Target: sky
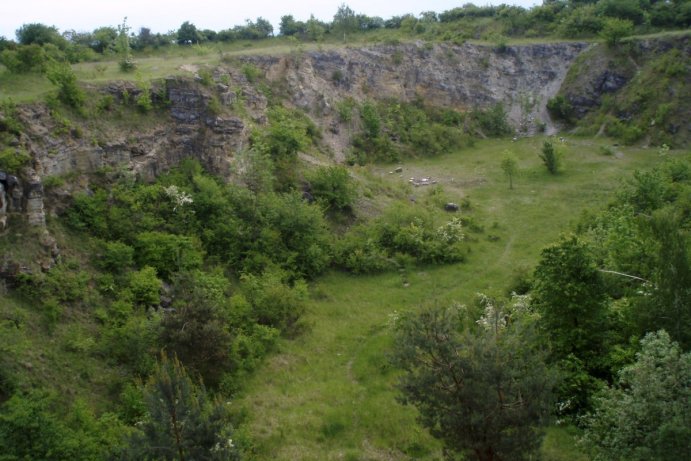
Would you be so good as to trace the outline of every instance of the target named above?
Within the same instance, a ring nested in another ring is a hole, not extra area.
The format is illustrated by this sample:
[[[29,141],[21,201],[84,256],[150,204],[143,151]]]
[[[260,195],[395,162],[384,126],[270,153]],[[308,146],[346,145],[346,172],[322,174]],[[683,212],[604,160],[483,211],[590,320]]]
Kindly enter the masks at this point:
[[[277,34],[281,16],[291,14],[298,20],[307,20],[313,13],[317,19],[330,22],[340,4],[345,3],[358,14],[388,18],[409,13],[417,15],[423,11],[441,12],[461,6],[471,0],[452,1],[448,0],[365,0],[335,1],[300,0],[296,1],[258,0],[235,1],[231,0],[10,0],[0,0],[0,36],[15,40],[15,32],[21,25],[36,22],[56,27],[62,32],[67,30],[90,31],[102,26],[118,26],[126,16],[128,25],[136,32],[142,27],[148,27],[154,32],[165,32],[178,29],[184,21],[189,21],[201,29],[221,30],[244,24],[246,19],[255,20],[258,16],[270,20]],[[475,0],[476,5],[498,4],[505,3],[528,7],[541,4],[541,0]]]

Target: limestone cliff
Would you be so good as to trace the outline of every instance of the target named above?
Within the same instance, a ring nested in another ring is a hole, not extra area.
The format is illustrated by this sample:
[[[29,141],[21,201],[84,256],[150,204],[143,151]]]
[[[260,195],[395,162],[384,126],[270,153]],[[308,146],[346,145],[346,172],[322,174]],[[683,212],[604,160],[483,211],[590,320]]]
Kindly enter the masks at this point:
[[[250,81],[245,70],[250,64],[259,71],[261,84],[272,88],[273,96],[306,112],[323,132],[326,144],[331,146],[336,160],[347,141],[339,131],[335,104],[348,96],[356,100],[394,98],[410,101],[420,98],[430,105],[449,107],[463,111],[502,103],[517,133],[530,135],[540,129],[554,133],[555,127],[545,109],[547,100],[557,94],[571,66],[589,45],[582,43],[534,44],[499,48],[470,44],[461,45],[412,43],[291,53],[279,56],[246,56],[229,61],[201,76],[189,65],[189,77],[173,77],[152,83],[150,91],[155,104],[163,108],[140,123],[121,120],[111,125],[107,114],[92,120],[74,120],[72,125],[66,125],[41,104],[23,106],[16,111],[24,130],[10,144],[29,153],[32,163],[19,175],[23,185],[23,211],[31,214],[31,223],[43,224],[44,204],[48,211],[59,209],[61,199],[77,189],[88,190],[88,173],[127,169],[143,179],[150,179],[177,164],[185,157],[194,157],[210,170],[229,179],[233,176],[235,154],[247,144],[252,127],[266,123],[267,98],[256,81]],[[133,83],[114,82],[90,91],[94,97],[110,96],[121,107],[137,99],[143,90]],[[71,175],[65,186],[51,190],[53,200],[43,201],[41,178]],[[623,84],[611,71],[601,91]]]
[[[265,124],[266,99],[238,67],[251,63],[262,71],[267,80],[281,89],[289,103],[306,111],[319,127],[326,128],[336,123],[334,104],[347,96],[357,100],[395,98],[409,101],[420,97],[430,104],[463,110],[503,103],[516,130],[530,135],[540,125],[553,129],[545,110],[546,101],[558,91],[570,65],[586,45],[581,43],[541,44],[505,47],[501,50],[479,45],[430,45],[418,43],[295,53],[282,56],[254,56],[241,58],[238,66],[224,65],[213,70],[211,82],[196,76],[171,78],[153,83],[151,94],[167,105],[166,114],[141,125],[119,130],[94,120],[65,127],[63,121],[54,119],[46,105],[38,104],[21,107],[17,114],[24,128],[14,144],[30,153],[32,163],[23,171],[24,211],[29,213],[31,222],[39,225],[44,223],[41,178],[69,175],[76,176],[111,169],[128,169],[146,180],[152,178],[190,156],[196,158],[208,169],[226,177],[232,176],[234,154],[248,142],[249,126]],[[144,91],[132,83],[115,82],[93,90],[120,103],[134,100]],[[89,187],[84,177],[71,183],[67,189]],[[338,136],[338,130],[324,130],[326,138]],[[331,143],[338,150],[339,143]]]
[[[410,101],[420,97],[428,104],[466,110],[478,107],[485,108],[501,102],[507,111],[511,123],[519,131],[533,134],[542,122],[551,127],[549,116],[545,110],[546,101],[556,94],[572,62],[587,45],[583,43],[563,43],[508,46],[498,50],[494,47],[466,44],[459,46],[443,44],[435,45],[418,43],[401,45],[384,45],[365,48],[302,53],[283,57],[252,57],[245,59],[262,68],[271,80],[285,82],[295,105],[318,116],[329,116],[334,102],[349,96],[358,100],[392,98]]]

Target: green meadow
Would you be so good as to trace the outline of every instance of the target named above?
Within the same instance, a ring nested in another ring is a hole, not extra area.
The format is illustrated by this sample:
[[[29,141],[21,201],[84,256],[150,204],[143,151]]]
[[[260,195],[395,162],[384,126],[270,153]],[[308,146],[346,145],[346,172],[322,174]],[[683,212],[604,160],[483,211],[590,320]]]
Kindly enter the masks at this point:
[[[298,338],[281,340],[280,348],[250,380],[243,395],[233,403],[243,421],[243,436],[252,446],[257,460],[341,460],[441,459],[441,445],[415,422],[416,411],[398,402],[395,388],[397,373],[389,364],[388,356],[392,341],[392,324],[398,314],[431,304],[472,303],[476,293],[505,295],[516,277],[530,272],[539,259],[541,249],[571,229],[585,211],[601,209],[612,198],[619,184],[635,170],[648,168],[663,160],[655,149],[611,147],[614,155],[602,155],[599,146],[610,146],[607,139],[568,138],[565,143],[553,140],[562,156],[562,172],[550,176],[537,155],[545,138],[535,137],[512,142],[507,140],[480,141],[473,147],[438,157],[404,161],[402,174],[392,173],[395,165],[363,167],[358,173],[367,178],[372,191],[398,190],[403,203],[426,210],[446,201],[465,204],[459,213],[473,219],[475,229],[466,229],[470,247],[466,262],[448,266],[412,267],[376,276],[357,276],[334,272],[318,279],[312,286],[309,306],[303,322],[304,331]],[[573,427],[550,427],[542,449],[545,460],[586,459],[575,444]],[[507,149],[519,159],[519,174],[511,191],[498,163]],[[428,176],[438,181],[436,185],[416,188],[407,184],[410,177]],[[688,153],[674,152],[670,155],[690,157]]]

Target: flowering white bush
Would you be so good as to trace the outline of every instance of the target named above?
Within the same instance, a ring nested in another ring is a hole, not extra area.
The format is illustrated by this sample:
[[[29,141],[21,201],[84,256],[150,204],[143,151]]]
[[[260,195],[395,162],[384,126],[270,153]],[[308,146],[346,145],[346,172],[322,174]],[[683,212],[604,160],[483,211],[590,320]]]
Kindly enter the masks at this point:
[[[174,200],[175,205],[172,211],[177,211],[178,208],[188,204],[194,203],[193,202],[192,196],[181,190],[176,186],[171,184],[171,186],[165,187],[164,190],[167,196]]]
[[[442,241],[447,244],[451,244],[459,242],[463,240],[465,236],[463,232],[463,227],[462,222],[460,218],[453,218],[452,220],[444,224],[437,229],[437,237]]]
[[[486,330],[498,330],[506,328],[507,324],[513,320],[520,319],[535,321],[539,315],[530,307],[531,295],[520,295],[513,293],[508,303],[497,303],[497,300],[482,293],[476,293],[480,301],[480,305],[484,307],[483,315],[475,322]]]

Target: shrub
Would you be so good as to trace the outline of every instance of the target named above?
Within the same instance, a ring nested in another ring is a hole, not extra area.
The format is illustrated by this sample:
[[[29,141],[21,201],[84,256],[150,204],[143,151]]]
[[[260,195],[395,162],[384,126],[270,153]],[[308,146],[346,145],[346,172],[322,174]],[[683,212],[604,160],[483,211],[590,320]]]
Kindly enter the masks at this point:
[[[375,106],[371,103],[367,102],[362,106],[361,112],[361,116],[364,128],[365,135],[371,139],[378,137],[380,131],[381,125],[381,121],[378,113]]]
[[[345,78],[342,70],[338,69],[337,69],[332,72],[331,79],[333,82],[337,84],[343,82]]]
[[[619,44],[622,38],[632,34],[633,30],[633,22],[629,20],[616,18],[608,18],[604,21],[602,29],[600,32],[600,37],[604,39],[606,43],[609,47],[614,47]]]
[[[503,136],[511,133],[512,130],[507,120],[507,115],[502,104],[498,103],[490,108],[482,110],[483,109],[474,109],[471,115],[472,119],[476,122],[484,134],[488,136]]]
[[[261,135],[257,135],[253,136],[253,144],[259,144],[260,149],[271,155],[272,159],[288,158],[292,160],[297,154],[301,150],[305,149],[309,144],[308,130],[304,119],[299,118],[294,114],[283,108],[278,107],[270,110],[269,115],[270,123],[267,131]]]
[[[84,271],[76,271],[64,264],[60,264],[51,269],[47,274],[44,280],[43,291],[44,294],[54,298],[63,303],[75,302],[83,299],[88,295],[89,289],[88,285],[90,278],[89,274]]]
[[[101,268],[114,273],[121,273],[133,265],[134,252],[134,248],[124,243],[117,241],[113,242],[104,242],[101,251],[101,256],[97,262],[97,263]]]
[[[369,225],[354,228],[337,243],[335,261],[339,266],[356,273],[378,272],[389,269],[395,265],[393,261],[401,255],[411,257],[418,263],[450,263],[464,260],[462,243],[464,239],[463,224],[459,218],[455,218],[438,226],[428,217],[423,217],[399,208],[394,208],[381,218]]]
[[[141,270],[133,272],[130,276],[130,282],[129,286],[132,293],[134,302],[139,305],[145,307],[155,306],[159,304],[160,300],[159,292],[161,288],[162,284],[161,280],[157,277],[156,269],[150,266],[144,266]]]
[[[108,459],[111,451],[125,432],[121,423],[111,415],[105,414],[98,419],[78,401],[71,408],[65,405],[65,400],[38,390],[33,390],[25,394],[16,393],[0,406],[0,445],[3,459],[10,460],[30,459],[86,461],[96,459]]]
[[[339,266],[355,274],[369,274],[383,272],[392,269],[394,265],[393,260],[385,249],[381,247],[370,229],[366,227],[354,228],[343,238],[337,243],[335,261]]]
[[[307,299],[307,285],[302,281],[298,281],[291,285],[286,281],[286,273],[273,269],[265,272],[261,275],[243,275],[241,279],[243,292],[252,309],[252,315],[255,321],[261,325],[273,327],[285,332],[291,330],[305,310],[304,304]]]
[[[310,188],[311,192],[317,200],[328,208],[340,211],[350,209],[356,197],[356,191],[349,173],[345,167],[341,166],[319,167],[314,173],[309,176]]]
[[[18,173],[20,169],[29,163],[31,159],[29,155],[24,150],[10,147],[0,151],[0,171],[11,173]]]
[[[108,235],[109,229],[107,218],[107,212],[108,208],[107,201],[107,192],[100,190],[90,196],[84,193],[75,194],[73,198],[73,204],[67,211],[67,222],[70,227],[82,231],[89,231],[97,236],[102,237]]]
[[[558,173],[560,166],[560,160],[559,155],[551,142],[545,141],[543,144],[542,150],[539,156],[542,160],[549,173],[554,175]]]
[[[268,260],[288,271],[295,276],[311,278],[323,272],[330,262],[330,236],[321,210],[317,207],[306,203],[298,193],[291,193],[282,195],[269,195],[261,197],[259,201],[260,214],[264,215],[258,224],[261,228],[252,245],[252,252],[247,256],[246,268],[252,268],[252,258],[256,256],[262,261]],[[256,270],[267,266],[266,264],[261,264]]]
[[[49,68],[47,75],[48,79],[58,88],[57,98],[63,103],[69,106],[77,109],[83,106],[85,99],[85,93],[78,87],[76,75],[68,64],[55,64]]]
[[[15,50],[6,49],[0,55],[0,62],[7,67],[8,70],[13,73],[24,73],[33,71],[44,72],[46,68],[49,59],[43,47],[35,44],[30,45],[20,46]]]
[[[211,70],[207,68],[201,68],[200,70],[199,68],[197,75],[199,76],[200,82],[203,85],[208,87],[209,86],[213,83],[213,74]]]
[[[255,370],[262,360],[275,346],[280,335],[280,331],[270,326],[255,324],[251,324],[244,329],[238,332],[233,340],[231,348],[231,359],[233,363],[233,368],[236,370],[235,375],[240,374],[244,374]]]
[[[177,271],[194,269],[200,266],[203,260],[203,255],[201,251],[201,245],[198,239],[194,237],[177,235],[154,231],[141,233],[136,238],[134,245],[137,251],[136,260],[140,266],[147,265],[152,266],[164,278],[169,278],[172,273]]]
[[[241,69],[248,82],[253,83],[257,81],[260,77],[262,75],[262,71],[258,68],[252,64],[244,64]]]
[[[150,313],[140,313],[135,315],[131,315],[123,321],[103,329],[101,338],[99,342],[99,347],[106,358],[114,361],[119,364],[123,364],[135,373],[142,376],[148,375],[151,371],[155,362],[154,358],[156,351],[159,347],[158,340],[160,325],[160,316]]]
[[[589,4],[577,7],[567,16],[563,20],[559,26],[559,31],[562,36],[574,38],[597,34],[602,29],[602,19],[596,10],[596,5]]]
[[[515,155],[511,151],[505,151],[500,165],[505,175],[509,180],[509,189],[513,189],[513,180],[517,173],[518,169],[518,161]]]
[[[551,115],[559,119],[563,120],[570,123],[573,115],[573,108],[567,99],[563,95],[558,95],[553,98],[549,99],[546,106]]]
[[[342,122],[351,122],[353,115],[353,111],[356,105],[355,101],[351,98],[347,98],[342,100],[341,100],[336,103],[336,109],[339,116],[339,120]]]
[[[140,94],[136,98],[135,102],[138,109],[143,113],[147,113],[153,110],[153,104],[150,91],[148,88],[144,88]]]
[[[136,69],[136,64],[132,57],[129,36],[129,32],[131,28],[127,25],[127,18],[124,18],[122,24],[117,27],[116,49],[119,55],[119,67],[122,72],[130,72]]]

